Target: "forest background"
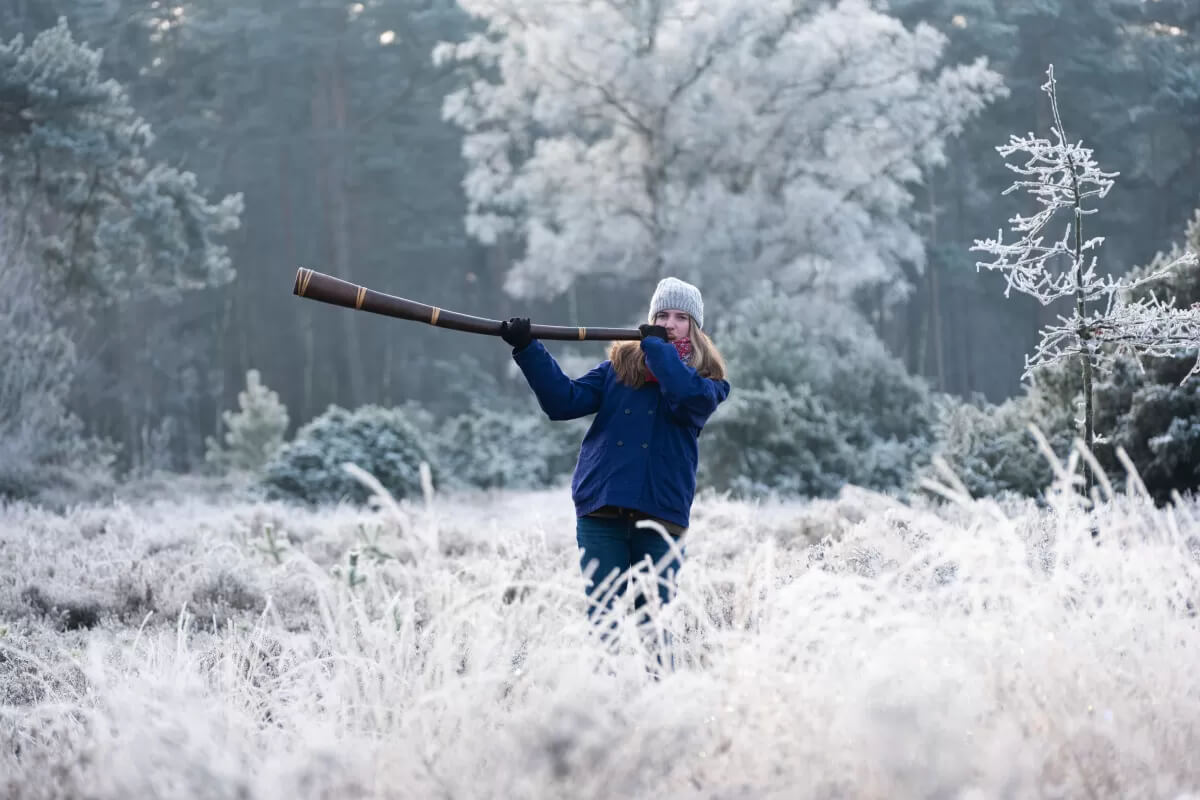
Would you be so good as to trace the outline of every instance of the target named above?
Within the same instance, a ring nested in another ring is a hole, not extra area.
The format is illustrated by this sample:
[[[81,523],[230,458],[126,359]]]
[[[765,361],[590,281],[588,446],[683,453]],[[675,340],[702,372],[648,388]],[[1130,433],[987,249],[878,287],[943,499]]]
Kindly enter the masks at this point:
[[[6,291],[0,303],[0,494],[17,498],[103,491],[114,479],[231,467],[262,471],[277,491],[315,499],[315,492],[354,493],[355,481],[333,479],[342,460],[358,461],[398,494],[418,491],[417,461],[431,462],[441,481],[527,488],[560,480],[573,465],[577,428],[549,429],[501,342],[301,301],[290,293],[296,267],[307,266],[386,292],[481,316],[588,325],[637,324],[658,277],[672,273],[703,285],[707,327],[730,359],[735,393],[706,432],[703,484],[746,494],[830,495],[847,482],[885,489],[909,485],[936,452],[945,455],[975,493],[1038,492],[1051,477],[1025,426],[1036,421],[1062,451],[1075,433],[1079,380],[1069,367],[1023,382],[1024,359],[1063,307],[1005,295],[1002,277],[977,270],[971,246],[1023,209],[997,147],[1012,133],[1049,130],[1049,108],[1039,87],[1053,62],[1067,134],[1085,139],[1118,182],[1088,225],[1104,239],[1100,270],[1123,276],[1200,237],[1192,222],[1200,201],[1200,8],[1188,0],[847,0],[838,4],[710,2],[704,14],[676,15],[687,3],[593,3],[608,25],[558,12],[565,4],[438,0],[189,2],[126,0],[14,0],[0,8],[0,221]],[[1200,394],[1183,358],[1153,361],[1145,374],[1122,362],[1097,388],[1102,461],[1122,444],[1159,500],[1200,480]],[[575,375],[604,356],[600,345],[551,347]],[[1167,282],[1183,306],[1200,300],[1195,271]],[[604,50],[579,47],[591,29],[613,33]]]

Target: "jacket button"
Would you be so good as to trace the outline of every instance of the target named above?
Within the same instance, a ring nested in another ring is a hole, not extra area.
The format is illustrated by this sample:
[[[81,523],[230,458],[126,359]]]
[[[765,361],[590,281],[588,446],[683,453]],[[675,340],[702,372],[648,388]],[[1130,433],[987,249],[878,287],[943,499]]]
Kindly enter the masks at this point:
[[[654,411],[653,410],[649,410],[648,413],[649,415],[653,415],[654,413]]]
[[[648,448],[648,443],[644,442],[643,442],[641,446],[644,449]]]
[[[624,413],[627,414],[631,414],[631,409],[626,408]]]
[[[618,445],[616,446],[623,446],[623,441],[618,440],[616,444]]]

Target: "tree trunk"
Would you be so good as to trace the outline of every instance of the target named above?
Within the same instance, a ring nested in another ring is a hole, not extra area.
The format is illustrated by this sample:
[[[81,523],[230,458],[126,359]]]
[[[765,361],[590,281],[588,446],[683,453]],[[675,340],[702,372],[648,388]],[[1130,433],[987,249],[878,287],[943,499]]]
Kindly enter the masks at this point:
[[[924,377],[928,376],[928,309],[919,302],[920,297],[918,293],[914,293],[907,305],[904,348],[906,368],[912,373]]]
[[[1082,212],[1078,181],[1073,162],[1069,162],[1073,187],[1075,219],[1074,223],[1075,243],[1074,256],[1076,316],[1079,321],[1077,335],[1080,339],[1085,417],[1084,442],[1090,452],[1094,449],[1093,423],[1092,370],[1089,341],[1090,334],[1084,322],[1086,309],[1083,291]],[[1086,462],[1083,467],[1087,476],[1087,491],[1090,496],[1095,477]]]
[[[293,414],[293,418],[306,420],[312,417],[313,404],[314,367],[315,363],[312,310],[306,306],[297,309],[298,332],[303,354],[301,400],[299,414]],[[284,247],[289,268],[294,268],[299,266],[295,241],[295,232],[290,183],[291,166],[289,145],[285,144],[280,147],[279,160],[280,204],[283,228]]]
[[[332,144],[330,193],[333,216],[331,222],[333,241],[335,274],[344,280],[353,281],[349,224],[348,169],[347,108],[344,61],[340,39],[335,48],[329,84],[331,118],[337,134]],[[349,384],[348,406],[354,407],[365,401],[366,395],[363,362],[364,355],[359,339],[358,325],[361,321],[361,315],[346,313],[341,315],[345,340],[343,362],[347,368]]]
[[[234,293],[226,293],[223,305],[223,312],[218,318],[218,329],[214,339],[218,342],[217,349],[217,362],[219,369],[215,370],[218,377],[219,385],[210,389],[215,401],[213,406],[214,416],[212,429],[214,437],[219,443],[222,439],[223,433],[222,427],[223,423],[222,414],[227,399],[225,385],[228,373],[226,346],[233,317],[234,299]]]
[[[976,375],[976,362],[974,342],[974,325],[972,321],[971,302],[971,290],[962,291],[961,315],[962,345],[964,355],[963,360],[965,364],[965,389],[964,394],[969,395],[975,392],[978,387]]]
[[[927,268],[929,279],[930,305],[930,316],[929,331],[932,338],[936,379],[936,385],[939,392],[944,392],[946,387],[945,366],[943,343],[943,323],[940,302],[940,287],[938,259],[934,258],[929,261]],[[935,183],[932,179],[929,184],[929,201],[930,241],[935,249],[938,241],[937,214],[935,188]]]

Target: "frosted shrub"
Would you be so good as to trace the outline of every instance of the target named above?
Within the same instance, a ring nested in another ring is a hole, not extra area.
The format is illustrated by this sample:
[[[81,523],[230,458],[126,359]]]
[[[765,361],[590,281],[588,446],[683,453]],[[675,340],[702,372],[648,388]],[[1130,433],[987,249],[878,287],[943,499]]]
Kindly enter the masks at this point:
[[[1173,357],[1118,358],[1111,371],[1100,376],[1097,386],[1097,429],[1110,432],[1110,442],[1098,442],[1097,453],[1106,469],[1116,469],[1117,462],[1112,449],[1119,445],[1127,451],[1152,497],[1164,504],[1174,491],[1193,491],[1200,486],[1200,376],[1192,372],[1198,353],[1193,349],[1182,349]],[[1177,308],[1200,309],[1200,268],[1170,270],[1152,287],[1159,295],[1171,298]],[[1200,252],[1200,211],[1196,212],[1187,229],[1183,243],[1157,256],[1148,265],[1134,269],[1126,279],[1133,284],[1146,275],[1157,275],[1187,252]],[[1147,299],[1152,293],[1151,286],[1133,289],[1132,299]]]
[[[285,444],[265,466],[263,482],[270,496],[302,500],[311,503],[332,503],[344,500],[365,503],[370,492],[343,468],[343,464],[350,462],[369,472],[393,495],[402,498],[421,494],[419,464],[431,460],[427,441],[401,410],[370,405],[351,411],[335,406],[299,429],[293,441]]]
[[[207,439],[206,460],[219,468],[255,472],[259,471],[281,447],[289,421],[288,412],[276,393],[263,384],[258,370],[250,369],[246,375],[246,388],[238,394],[239,411],[223,411],[222,418],[226,429],[222,444],[211,438]]]
[[[874,488],[899,487],[906,482],[913,467],[923,461],[931,439],[933,404],[925,382],[910,375],[876,338],[866,320],[853,311],[831,302],[777,294],[765,286],[733,308],[730,323],[717,331],[716,340],[730,363],[733,392],[707,425],[701,439],[703,482],[744,495],[768,490],[812,496],[829,496],[846,482]]]
[[[449,418],[439,429],[436,459],[447,481],[456,485],[483,488],[542,488],[568,477],[576,462],[579,445],[586,428],[586,421],[552,422],[539,413],[504,413],[484,409]]]
[[[1187,376],[1195,361],[1195,355],[1172,358],[1144,357],[1141,364],[1129,355],[1115,355],[1094,384],[1096,426],[1106,434],[1097,438],[1093,450],[1103,469],[1116,471],[1123,468],[1116,450],[1122,448],[1136,468],[1150,495],[1159,505],[1168,502],[1174,492],[1193,492],[1200,484],[1200,376]],[[1052,380],[1057,387],[1051,402],[1041,404],[1039,425],[1068,425],[1077,430],[1071,419],[1083,404],[1080,375],[1068,364],[1056,364],[1039,369],[1037,379],[1040,384]]]
[[[469,354],[460,352],[453,356],[441,355],[429,358],[423,365],[429,376],[429,385],[437,388],[437,394],[426,395],[425,402],[436,406],[439,417],[453,416],[468,413],[481,406],[480,398],[487,398],[485,405],[491,407],[508,405],[509,401],[499,382],[492,373],[490,364],[485,364],[478,358]]]
[[[1034,386],[1018,397],[1011,398],[998,405],[993,405],[978,397],[966,402],[952,396],[941,399],[934,425],[935,453],[945,459],[974,497],[991,496],[1010,491],[1031,497],[1039,494],[1054,476],[1029,429],[1030,424],[1036,425],[1048,436],[1056,453],[1063,454],[1069,450],[1075,429],[1071,407],[1047,397],[1043,391]],[[933,467],[924,467],[919,476],[935,475]]]
[[[1168,501],[1174,492],[1194,492],[1200,485],[1200,377],[1191,377],[1182,387],[1169,380],[1188,368],[1177,361],[1153,371],[1157,381],[1143,377],[1135,382],[1129,379],[1136,374],[1129,370],[1118,373],[1098,385],[1099,419],[1103,420],[1111,411],[1102,404],[1107,400],[1113,402],[1115,423],[1110,442],[1098,445],[1097,450],[1107,461],[1111,460],[1112,449],[1119,446],[1126,450],[1137,467],[1151,495],[1160,504]],[[1123,384],[1116,380],[1118,374],[1126,378]]]

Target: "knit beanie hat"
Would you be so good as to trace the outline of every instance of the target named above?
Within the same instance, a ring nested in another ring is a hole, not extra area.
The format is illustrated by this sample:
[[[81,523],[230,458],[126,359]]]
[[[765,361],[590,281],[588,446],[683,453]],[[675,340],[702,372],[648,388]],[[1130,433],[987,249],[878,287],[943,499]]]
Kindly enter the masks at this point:
[[[653,294],[650,304],[648,322],[654,323],[656,315],[661,311],[670,309],[682,311],[688,314],[698,328],[703,328],[703,303],[700,291],[696,286],[673,277],[666,277],[659,282]]]

